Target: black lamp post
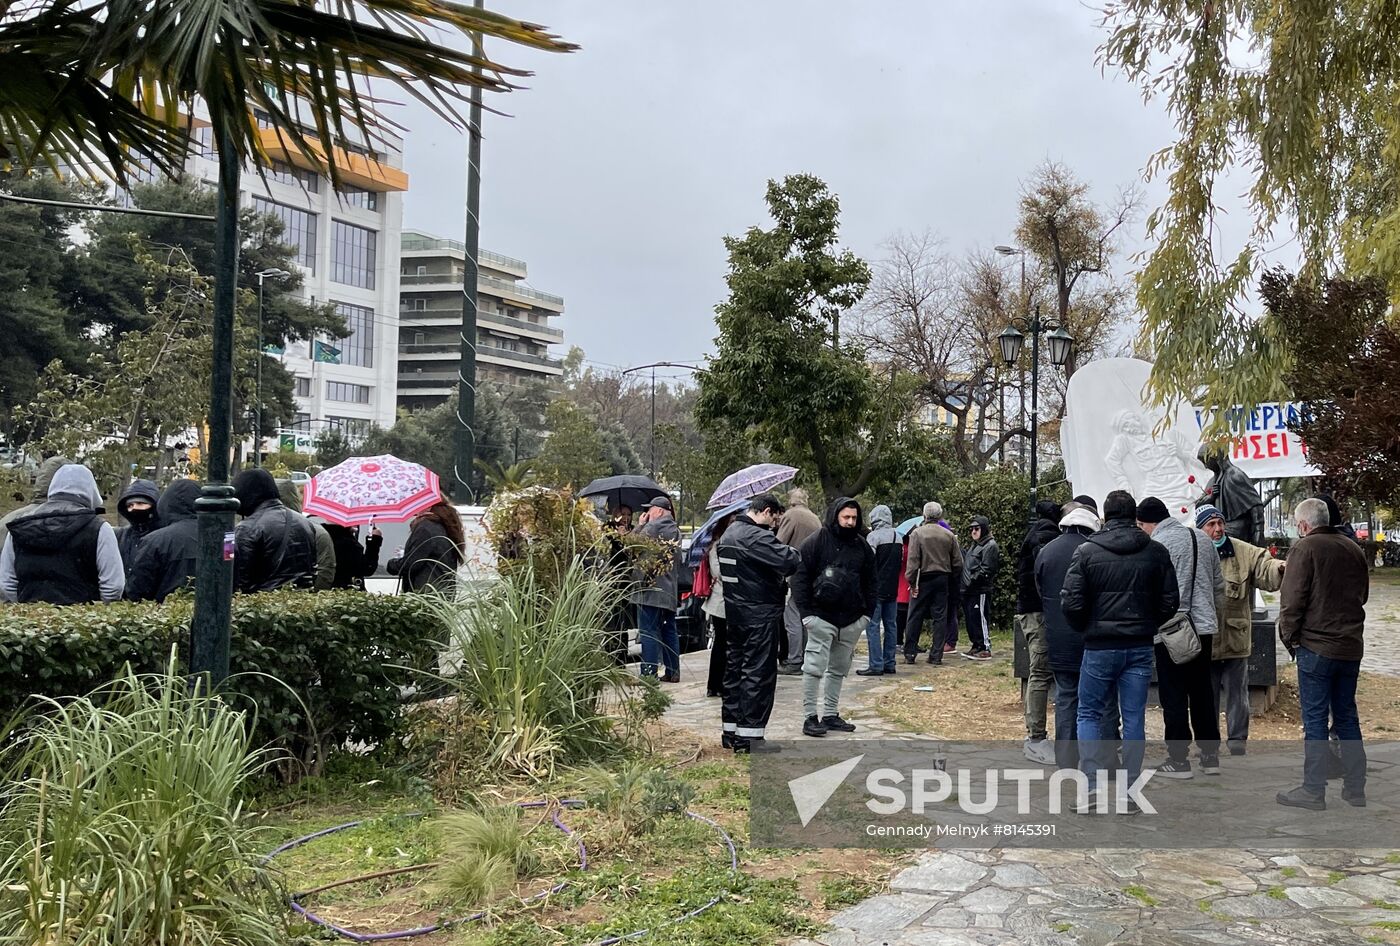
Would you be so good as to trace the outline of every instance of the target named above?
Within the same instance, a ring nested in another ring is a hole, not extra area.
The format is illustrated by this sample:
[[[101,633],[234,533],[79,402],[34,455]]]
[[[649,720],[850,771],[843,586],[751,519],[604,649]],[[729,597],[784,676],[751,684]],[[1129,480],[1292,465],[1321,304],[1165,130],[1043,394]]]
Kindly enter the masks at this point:
[[[1061,324],[1051,321],[1041,321],[1040,307],[1036,306],[1030,320],[1014,316],[1010,324],[997,338],[1003,360],[1007,366],[1015,365],[1019,360],[1026,336],[1018,327],[1030,334],[1032,343],[1031,366],[1030,481],[1030,509],[1033,517],[1037,500],[1038,484],[1038,384],[1040,357],[1040,337],[1045,334],[1050,353],[1050,360],[1056,367],[1063,367],[1069,360],[1074,340]]]
[[[286,278],[292,276],[288,271],[278,268],[271,268],[254,273],[258,283],[258,301],[255,398],[256,408],[254,427],[254,466],[261,468],[263,449],[263,436],[262,363],[264,355],[263,325],[264,311],[264,280],[269,277]]]

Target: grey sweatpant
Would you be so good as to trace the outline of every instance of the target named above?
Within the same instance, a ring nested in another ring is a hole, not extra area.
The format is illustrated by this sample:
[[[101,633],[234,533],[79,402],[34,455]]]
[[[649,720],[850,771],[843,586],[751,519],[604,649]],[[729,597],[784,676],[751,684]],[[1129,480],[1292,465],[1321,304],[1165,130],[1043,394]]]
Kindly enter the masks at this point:
[[[846,626],[840,628],[813,615],[806,622],[808,637],[802,668],[804,676],[803,699],[804,717],[815,716],[822,718],[837,716],[841,689],[852,662],[855,646],[870,621],[867,615]],[[819,691],[822,710],[818,713]]]
[[[783,618],[787,642],[786,656],[783,661],[784,665],[800,667],[804,661],[805,639],[805,633],[801,617],[790,591],[786,600]]]

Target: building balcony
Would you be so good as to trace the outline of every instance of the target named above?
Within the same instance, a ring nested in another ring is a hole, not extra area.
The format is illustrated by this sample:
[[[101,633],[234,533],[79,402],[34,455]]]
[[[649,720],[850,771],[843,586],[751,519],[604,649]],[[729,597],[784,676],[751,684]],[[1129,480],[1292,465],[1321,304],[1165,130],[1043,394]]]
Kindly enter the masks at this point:
[[[553,343],[563,342],[564,330],[543,324],[494,313],[478,312],[477,318],[478,324],[486,324],[503,327],[521,335]],[[429,324],[460,324],[462,314],[460,306],[441,306],[422,309],[400,308],[400,324],[410,326],[416,323]]]
[[[406,233],[401,238],[401,253],[432,252],[441,252],[460,253],[465,260],[466,254],[465,244],[461,241],[428,237],[416,234]],[[525,278],[528,273],[526,262],[512,257],[485,249],[478,249],[478,263],[502,271],[509,272]]]
[[[563,310],[565,301],[562,297],[537,290],[519,283],[486,276],[478,276],[478,291],[504,298],[513,297],[527,303],[539,305],[559,311]],[[445,291],[460,290],[463,284],[463,276],[449,273],[405,274],[400,275],[400,287],[439,287]]]
[[[508,367],[526,367],[538,373],[554,375],[562,375],[563,367],[561,360],[495,347],[484,343],[477,346],[477,359]],[[401,361],[438,365],[446,361],[452,361],[460,355],[459,344],[402,344],[398,346]],[[404,371],[401,363],[400,386],[405,378],[418,379],[433,379],[443,372],[455,381],[456,369],[446,371],[440,368]]]

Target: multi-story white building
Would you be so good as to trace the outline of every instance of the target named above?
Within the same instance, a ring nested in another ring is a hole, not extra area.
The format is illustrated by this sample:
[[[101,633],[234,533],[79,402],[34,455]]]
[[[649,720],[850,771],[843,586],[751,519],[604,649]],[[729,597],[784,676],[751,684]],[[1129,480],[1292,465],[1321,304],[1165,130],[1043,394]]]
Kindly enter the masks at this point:
[[[402,235],[399,278],[401,295],[398,323],[398,404],[413,409],[440,405],[451,393],[458,379],[465,268],[465,244],[407,229]],[[548,323],[564,313],[564,298],[526,286],[526,262],[483,249],[478,254],[477,380],[511,385],[532,378],[553,378],[562,375],[562,361],[549,355],[549,347],[564,343],[564,331]]]
[[[351,331],[345,338],[304,341],[289,345],[281,358],[294,377],[298,411],[295,428],[303,449],[323,430],[338,429],[353,437],[362,436],[373,425],[392,426],[396,413],[399,280],[398,254],[402,221],[402,195],[408,186],[408,176],[402,169],[402,141],[387,134],[371,144],[347,143],[335,156],[349,189],[339,195],[299,152],[284,145],[269,127],[261,142],[272,161],[264,179],[251,169],[244,172],[239,204],[278,216],[285,226],[283,240],[296,248],[296,262],[303,276],[302,296],[317,303],[332,303]],[[188,170],[208,182],[217,180],[217,167],[208,129],[196,116],[194,135],[204,146]],[[279,431],[267,431],[267,449],[277,449]]]

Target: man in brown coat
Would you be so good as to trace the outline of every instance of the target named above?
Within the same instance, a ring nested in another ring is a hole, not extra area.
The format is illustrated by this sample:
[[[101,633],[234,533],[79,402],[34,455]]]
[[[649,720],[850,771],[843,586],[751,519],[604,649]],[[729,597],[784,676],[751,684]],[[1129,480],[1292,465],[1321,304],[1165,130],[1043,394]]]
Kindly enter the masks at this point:
[[[1369,589],[1369,573],[1365,555],[1356,543],[1330,526],[1327,505],[1313,498],[1300,503],[1294,512],[1300,538],[1290,552],[1282,585],[1278,627],[1280,639],[1297,661],[1300,705],[1305,737],[1303,785],[1276,796],[1281,805],[1317,810],[1325,809],[1329,724],[1338,737],[1344,772],[1342,799],[1354,807],[1365,807],[1366,760],[1355,697],[1363,651],[1364,609]]]
[[[1233,537],[1226,532],[1224,515],[1213,505],[1204,505],[1196,509],[1197,525],[1213,542],[1219,557],[1226,588],[1224,607],[1217,609],[1218,626],[1211,654],[1211,668],[1218,715],[1223,701],[1229,751],[1232,756],[1245,756],[1250,722],[1248,676],[1248,662],[1252,649],[1252,615],[1256,589],[1273,592],[1280,590],[1284,571],[1283,562],[1272,558],[1266,550]]]
[[[944,513],[939,502],[925,503],[923,511],[924,521],[910,533],[906,541],[908,552],[905,570],[906,580],[910,588],[911,602],[905,630],[904,653],[906,663],[914,663],[920,651],[919,641],[925,619],[933,622],[932,642],[928,658],[930,664],[942,664],[947,623],[945,615],[948,607],[956,607],[956,602],[950,600],[949,575],[962,575],[963,555],[954,534],[938,523]]]
[[[783,514],[777,530],[777,541],[798,550],[808,538],[823,529],[823,521],[809,508],[809,494],[805,489],[795,488],[789,491],[787,499],[787,510]],[[790,589],[784,612],[785,646],[780,649],[780,664],[778,672],[785,675],[801,675],[806,641],[806,632]]]

